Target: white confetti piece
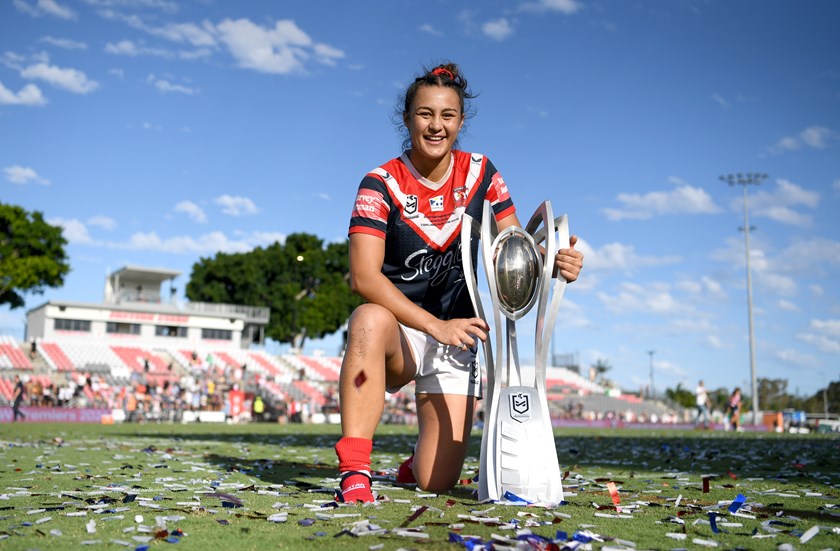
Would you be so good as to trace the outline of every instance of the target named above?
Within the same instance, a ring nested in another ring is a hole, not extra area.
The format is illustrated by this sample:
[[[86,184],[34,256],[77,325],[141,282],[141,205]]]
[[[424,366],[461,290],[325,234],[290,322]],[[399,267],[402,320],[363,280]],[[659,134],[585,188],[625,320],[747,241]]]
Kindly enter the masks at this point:
[[[687,535],[682,533],[665,533],[666,537],[667,537],[678,540],[685,540],[687,537]]]
[[[801,535],[800,539],[800,543],[806,543],[816,535],[819,531],[820,527],[818,526],[813,526]]]
[[[282,522],[287,522],[288,518],[288,512],[281,512],[270,515],[267,519],[268,521],[277,523]]]
[[[55,537],[61,537],[62,535],[62,531],[58,529],[52,529],[54,530],[50,530],[50,534]]]
[[[92,519],[86,524],[86,529],[87,533],[95,533],[96,531],[96,521]]]
[[[698,538],[695,538],[691,541],[695,544],[707,547],[718,547],[718,543],[714,541],[710,540],[706,540]]]
[[[404,530],[396,529],[391,532],[398,536],[402,537],[406,537],[422,539],[427,539],[430,537],[428,533],[415,531],[411,530]]]
[[[134,520],[138,524],[143,522],[144,521],[144,517],[141,515],[135,515]]]
[[[38,519],[36,522],[36,524],[42,524],[46,522],[48,522],[52,520],[52,517],[45,517]]]

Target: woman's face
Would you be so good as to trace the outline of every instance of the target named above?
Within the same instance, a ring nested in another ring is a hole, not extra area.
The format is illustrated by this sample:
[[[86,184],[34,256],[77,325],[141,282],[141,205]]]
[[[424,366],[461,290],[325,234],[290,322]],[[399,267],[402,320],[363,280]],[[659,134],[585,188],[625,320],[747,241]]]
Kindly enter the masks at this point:
[[[421,158],[431,161],[440,160],[449,155],[456,141],[464,120],[460,105],[460,97],[454,89],[442,86],[425,85],[418,88],[409,112],[404,113],[404,122],[409,132],[412,144],[412,156],[417,155]]]

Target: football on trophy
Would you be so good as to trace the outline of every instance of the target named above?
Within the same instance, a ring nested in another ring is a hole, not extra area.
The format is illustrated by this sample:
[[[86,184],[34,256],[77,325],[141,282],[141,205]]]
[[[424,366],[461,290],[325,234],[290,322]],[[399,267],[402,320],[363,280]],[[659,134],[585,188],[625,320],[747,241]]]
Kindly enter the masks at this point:
[[[537,254],[533,245],[524,233],[520,231],[513,231],[501,236],[496,246],[494,257],[495,272],[498,292],[501,305],[508,313],[514,314],[530,306],[536,294],[539,265]]]

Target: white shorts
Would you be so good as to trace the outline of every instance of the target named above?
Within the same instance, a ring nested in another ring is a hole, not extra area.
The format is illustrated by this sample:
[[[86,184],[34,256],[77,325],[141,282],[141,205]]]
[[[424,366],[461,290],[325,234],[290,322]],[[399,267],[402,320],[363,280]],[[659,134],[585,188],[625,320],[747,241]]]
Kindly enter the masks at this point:
[[[448,394],[472,396],[482,399],[481,373],[476,346],[463,350],[456,346],[442,344],[424,332],[399,324],[411,350],[416,364],[416,373],[414,379],[416,386],[415,392],[419,394]],[[387,388],[388,393],[394,393],[400,390],[399,388]]]

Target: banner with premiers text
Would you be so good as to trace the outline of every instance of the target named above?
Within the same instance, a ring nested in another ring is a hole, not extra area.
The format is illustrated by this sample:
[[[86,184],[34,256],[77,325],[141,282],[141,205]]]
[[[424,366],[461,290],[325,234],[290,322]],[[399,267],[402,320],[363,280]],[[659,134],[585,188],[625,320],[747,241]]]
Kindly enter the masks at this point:
[[[77,423],[100,423],[103,416],[111,415],[111,409],[105,409],[33,407],[22,407],[21,411],[26,417],[16,422],[31,423],[50,423],[54,422]],[[11,407],[0,408],[0,423],[8,423],[13,421],[13,411]]]

